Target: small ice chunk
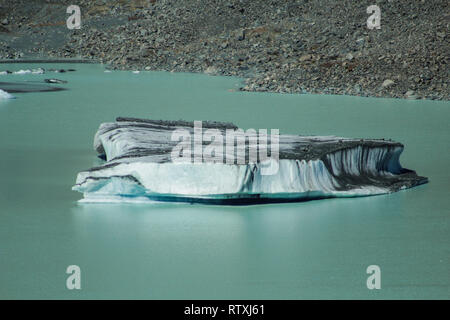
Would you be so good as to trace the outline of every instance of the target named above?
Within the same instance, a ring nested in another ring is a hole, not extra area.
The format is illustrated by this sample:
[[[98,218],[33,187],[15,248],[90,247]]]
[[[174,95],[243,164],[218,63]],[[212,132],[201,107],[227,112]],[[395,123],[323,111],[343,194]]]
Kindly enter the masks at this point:
[[[13,99],[16,98],[7,92],[1,89],[0,90],[0,100],[7,99]]]
[[[29,74],[33,72],[30,70],[20,70],[13,73],[18,75]]]
[[[43,68],[36,68],[38,69],[33,69],[32,72],[34,74],[44,74],[45,72]]]

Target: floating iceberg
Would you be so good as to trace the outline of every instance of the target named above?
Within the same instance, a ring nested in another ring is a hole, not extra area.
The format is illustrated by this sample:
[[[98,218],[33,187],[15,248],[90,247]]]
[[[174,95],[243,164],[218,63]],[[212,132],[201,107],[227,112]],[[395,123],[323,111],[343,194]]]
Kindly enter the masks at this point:
[[[46,71],[42,68],[39,68],[35,69],[31,69],[33,70],[28,69],[24,70],[23,69],[13,72],[7,70],[5,71],[0,71],[0,75],[16,74],[17,75],[34,74],[44,74],[45,72]]]
[[[32,74],[44,74],[45,72],[46,71],[42,68],[36,68],[38,69],[34,69],[32,70]]]
[[[16,98],[7,92],[1,89],[0,90],[0,100],[7,99],[13,99]]]
[[[94,139],[94,147],[100,158],[107,161],[102,165],[79,173],[73,189],[84,194],[83,202],[130,202],[157,201],[193,202],[220,204],[247,204],[277,202],[287,202],[336,197],[354,197],[389,193],[426,183],[428,178],[418,176],[415,172],[401,167],[399,158],[404,147],[401,143],[375,139],[353,139],[331,136],[312,136],[280,135],[277,139],[279,151],[277,159],[269,157],[252,162],[249,157],[240,158],[237,150],[225,148],[227,155],[227,162],[215,162],[205,161],[205,155],[196,161],[173,161],[173,152],[180,143],[172,138],[175,131],[183,130],[195,136],[195,123],[184,121],[168,121],[119,118],[113,123],[102,123]],[[203,129],[210,129],[225,136],[227,132],[239,130],[232,123],[204,122]],[[245,134],[245,151],[249,151],[253,147],[251,135]],[[277,168],[270,174],[263,174],[267,167]],[[209,144],[202,139],[200,146],[205,151]],[[232,163],[228,161],[229,156],[234,157]],[[267,139],[267,145],[274,142]],[[257,146],[263,145],[257,140]]]
[[[32,72],[32,70],[21,70],[13,72],[14,74],[18,75],[31,74]]]

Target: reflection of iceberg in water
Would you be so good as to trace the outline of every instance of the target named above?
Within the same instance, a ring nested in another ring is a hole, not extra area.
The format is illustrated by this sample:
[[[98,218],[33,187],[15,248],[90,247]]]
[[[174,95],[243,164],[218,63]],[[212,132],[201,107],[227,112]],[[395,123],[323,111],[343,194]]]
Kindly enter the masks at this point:
[[[417,176],[414,172],[400,167],[399,158],[404,146],[400,143],[382,140],[370,140],[339,138],[332,136],[308,136],[280,135],[279,140],[279,156],[278,169],[274,175],[262,175],[262,166],[274,165],[275,159],[269,159],[263,163],[246,161],[242,164],[208,163],[175,163],[171,161],[171,152],[178,142],[170,140],[173,130],[181,128],[193,132],[193,122],[177,121],[160,121],[120,118],[114,123],[105,123],[100,126],[94,141],[94,147],[101,157],[107,160],[104,165],[79,173],[73,190],[84,193],[84,202],[161,201],[198,202],[224,204],[242,204],[295,201],[333,197],[344,197],[361,196],[388,193],[415,186],[427,182],[426,178]],[[207,122],[204,127],[217,129],[225,135],[226,129],[237,129],[234,125],[225,123]]]

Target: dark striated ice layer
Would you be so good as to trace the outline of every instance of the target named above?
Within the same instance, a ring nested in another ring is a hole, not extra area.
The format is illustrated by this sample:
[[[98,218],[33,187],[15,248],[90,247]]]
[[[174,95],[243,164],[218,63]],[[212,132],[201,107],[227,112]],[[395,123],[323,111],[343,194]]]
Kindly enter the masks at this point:
[[[8,82],[0,82],[0,90],[2,90],[6,91],[10,93],[22,93],[35,92],[39,92],[58,91],[65,90],[64,88],[49,86],[51,85],[42,84],[30,83]]]
[[[251,134],[246,137],[246,155],[243,159],[237,152],[227,155],[233,157],[234,164],[204,162],[198,163],[173,163],[171,157],[171,151],[180,142],[171,140],[173,130],[180,129],[188,130],[194,138],[194,123],[185,121],[165,121],[124,118],[119,118],[113,123],[102,123],[94,139],[94,148],[102,158],[106,159],[105,164],[79,173],[73,190],[84,193],[84,202],[163,201],[198,202],[224,204],[243,204],[294,201],[334,197],[345,197],[384,194],[412,187],[427,182],[427,178],[419,176],[413,171],[402,168],[398,160],[404,147],[401,143],[383,140],[367,139],[353,139],[331,136],[313,136],[279,135],[279,160],[270,159],[251,162],[248,158]],[[203,130],[216,129],[225,137],[227,130],[234,130],[238,128],[230,123],[212,122],[202,122]],[[275,174],[265,175],[262,168],[277,167]],[[209,144],[203,141],[204,147]]]

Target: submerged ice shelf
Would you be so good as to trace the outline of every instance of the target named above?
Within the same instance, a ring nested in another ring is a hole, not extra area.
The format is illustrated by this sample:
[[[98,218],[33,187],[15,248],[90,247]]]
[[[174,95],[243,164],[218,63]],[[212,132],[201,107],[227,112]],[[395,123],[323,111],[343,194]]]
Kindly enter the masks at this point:
[[[279,135],[279,159],[269,158],[251,162],[248,157],[241,158],[237,150],[222,148],[227,155],[233,159],[234,164],[219,162],[208,162],[203,159],[199,162],[172,162],[171,153],[180,142],[172,139],[173,130],[184,130],[195,136],[194,122],[150,120],[127,118],[118,118],[115,123],[102,123],[94,139],[94,148],[100,157],[106,160],[105,164],[79,173],[73,189],[84,194],[83,202],[127,202],[158,201],[197,202],[221,204],[243,204],[296,201],[325,198],[362,196],[389,193],[419,185],[427,182],[427,178],[418,176],[414,171],[402,168],[399,162],[399,158],[404,146],[400,143],[379,139],[353,139],[331,136],[313,136]],[[212,129],[226,137],[226,132],[239,129],[231,123],[203,122],[203,130]],[[252,139],[250,135],[245,138],[245,149],[248,156]],[[277,167],[276,171],[268,175],[263,172],[266,167]],[[204,148],[210,143],[202,141],[200,145]],[[269,139],[267,144],[274,143]]]

